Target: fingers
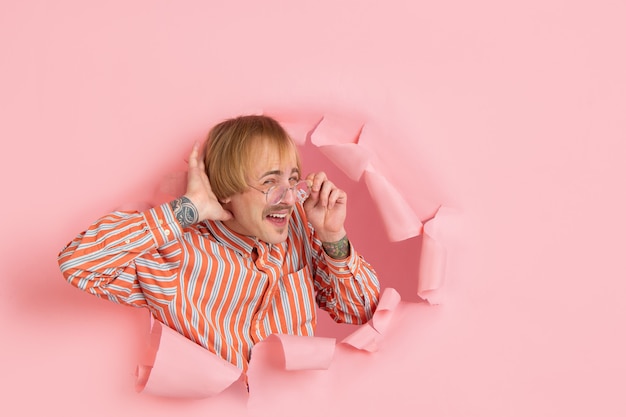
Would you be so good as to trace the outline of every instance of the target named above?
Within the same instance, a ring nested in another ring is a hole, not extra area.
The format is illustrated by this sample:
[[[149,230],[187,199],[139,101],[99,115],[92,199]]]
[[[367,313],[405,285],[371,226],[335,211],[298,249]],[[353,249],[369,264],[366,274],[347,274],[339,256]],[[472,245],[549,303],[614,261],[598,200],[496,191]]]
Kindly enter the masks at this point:
[[[309,183],[312,192],[316,193],[320,191],[324,185],[328,180],[327,175],[323,172],[316,173],[312,173],[308,175],[306,179]]]
[[[341,190],[336,187],[332,182],[327,180],[322,183],[321,188],[319,192],[319,199],[320,203],[323,207],[327,207],[328,209],[332,209],[337,201],[345,193]]]
[[[199,167],[199,162],[202,162],[199,157],[199,143],[196,141],[193,146],[191,152],[189,156],[188,165],[190,169],[194,169]]]
[[[201,182],[205,187],[209,186],[208,178],[206,174],[204,159],[200,152],[200,144],[196,141],[193,146],[191,152],[189,156],[188,165],[188,171],[190,175],[190,179],[192,177]]]
[[[311,188],[311,195],[309,198],[314,205],[320,205],[329,209],[332,209],[337,203],[345,203],[347,200],[347,194],[342,190],[338,188],[329,180],[324,172],[314,173],[308,175],[306,179]]]
[[[332,190],[329,196],[328,201],[328,208],[331,209],[337,204],[345,204],[347,200],[347,195],[344,191],[337,188],[333,189],[335,190]]]

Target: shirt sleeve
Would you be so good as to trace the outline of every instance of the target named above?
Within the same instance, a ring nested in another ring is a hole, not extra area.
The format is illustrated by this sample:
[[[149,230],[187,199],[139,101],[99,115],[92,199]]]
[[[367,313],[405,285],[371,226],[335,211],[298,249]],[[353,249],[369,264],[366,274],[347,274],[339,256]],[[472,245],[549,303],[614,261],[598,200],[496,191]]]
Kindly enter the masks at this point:
[[[63,248],[58,257],[59,266],[64,276],[70,284],[93,295],[116,302],[136,306],[146,306],[148,297],[155,301],[166,301],[174,296],[176,289],[176,279],[180,263],[180,249],[178,239],[183,233],[168,203],[141,213],[114,212],[98,220]]]
[[[350,242],[350,255],[344,259],[334,259],[325,253],[320,240],[310,224],[305,220],[308,229],[309,243],[314,266],[313,271],[314,284],[316,291],[316,302],[321,309],[328,311],[333,320],[341,323],[362,324],[371,319],[378,303],[380,290],[380,286],[376,272],[372,266],[363,258],[359,254]],[[299,214],[306,219],[303,209]]]

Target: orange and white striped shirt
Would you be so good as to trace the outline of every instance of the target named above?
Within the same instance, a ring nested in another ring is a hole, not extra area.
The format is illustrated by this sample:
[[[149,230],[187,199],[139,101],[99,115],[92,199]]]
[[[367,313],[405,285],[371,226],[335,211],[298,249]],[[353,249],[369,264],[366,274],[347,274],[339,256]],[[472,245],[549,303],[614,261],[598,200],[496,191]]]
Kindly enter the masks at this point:
[[[297,204],[290,221],[288,239],[280,244],[270,244],[232,232],[220,222],[204,221],[183,230],[176,219],[168,202],[142,213],[114,212],[100,219],[66,246],[59,255],[59,266],[67,280],[78,288],[100,297],[105,297],[114,302],[149,308],[154,317],[183,335],[245,371],[253,345],[274,333],[313,336],[316,323],[316,303],[338,322],[362,324],[371,318],[378,302],[379,284],[375,271],[352,247],[348,258],[339,261],[326,255],[300,204]]]

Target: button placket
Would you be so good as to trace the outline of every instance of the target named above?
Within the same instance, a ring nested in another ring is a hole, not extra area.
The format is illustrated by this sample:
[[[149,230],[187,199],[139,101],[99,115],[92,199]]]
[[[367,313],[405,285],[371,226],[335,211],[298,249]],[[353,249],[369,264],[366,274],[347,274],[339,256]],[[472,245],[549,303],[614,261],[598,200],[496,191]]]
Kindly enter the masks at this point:
[[[260,308],[255,316],[252,326],[252,330],[258,333],[263,325],[262,323],[266,316],[271,305],[271,301],[278,290],[278,276],[280,276],[280,268],[269,259],[271,252],[266,244],[260,241],[257,241],[255,247],[258,255],[255,264],[258,270],[262,273],[267,276],[267,286],[260,304]]]
[[[267,265],[267,259],[266,259],[268,252],[262,242],[257,241],[255,247],[257,253],[257,257],[255,261],[257,268],[261,270],[265,270]]]

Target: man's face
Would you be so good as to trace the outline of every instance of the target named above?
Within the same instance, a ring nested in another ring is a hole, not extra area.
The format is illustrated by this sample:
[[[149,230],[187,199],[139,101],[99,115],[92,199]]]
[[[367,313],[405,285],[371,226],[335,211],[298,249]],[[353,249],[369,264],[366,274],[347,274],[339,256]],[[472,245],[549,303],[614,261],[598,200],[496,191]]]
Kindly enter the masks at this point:
[[[254,237],[271,244],[277,244],[285,241],[288,235],[288,225],[296,200],[292,191],[287,191],[282,200],[276,205],[270,205],[264,193],[272,187],[291,186],[299,180],[301,174],[298,170],[295,149],[281,160],[279,150],[266,142],[261,142],[256,153],[257,157],[253,162],[248,177],[249,188],[228,198],[225,207],[233,213],[233,219],[224,222],[230,229],[240,234]]]

